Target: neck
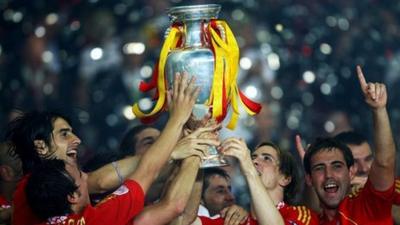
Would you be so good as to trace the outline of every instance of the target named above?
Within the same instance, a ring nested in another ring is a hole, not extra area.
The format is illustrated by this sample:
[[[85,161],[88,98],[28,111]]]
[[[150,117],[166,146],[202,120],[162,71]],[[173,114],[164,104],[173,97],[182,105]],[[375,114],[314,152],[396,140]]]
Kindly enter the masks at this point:
[[[329,209],[323,206],[323,213],[324,215],[328,220],[329,221],[333,220],[336,216],[338,212],[338,210],[336,209]]]
[[[280,187],[278,187],[272,190],[268,190],[268,192],[275,206],[280,202],[282,202],[284,200],[284,196],[283,189]]]

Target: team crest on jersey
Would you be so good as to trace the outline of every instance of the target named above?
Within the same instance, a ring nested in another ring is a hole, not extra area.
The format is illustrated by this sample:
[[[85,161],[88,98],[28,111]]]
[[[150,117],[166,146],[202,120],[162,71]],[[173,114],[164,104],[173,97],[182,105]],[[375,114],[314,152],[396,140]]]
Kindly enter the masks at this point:
[[[129,190],[125,185],[121,185],[117,190],[112,193],[114,195],[121,195],[125,194],[129,192]]]
[[[121,185],[119,188],[109,195],[102,200],[98,203],[97,202],[96,207],[112,199],[113,199],[118,196],[123,195],[129,192],[129,190],[125,185]]]

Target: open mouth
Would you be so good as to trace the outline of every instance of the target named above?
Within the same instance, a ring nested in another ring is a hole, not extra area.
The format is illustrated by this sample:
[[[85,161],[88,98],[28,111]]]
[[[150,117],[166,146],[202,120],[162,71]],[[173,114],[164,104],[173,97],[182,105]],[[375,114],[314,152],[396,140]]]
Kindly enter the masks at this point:
[[[337,184],[333,183],[328,183],[323,186],[325,187],[323,187],[325,192],[330,193],[336,193],[338,190],[339,186]]]
[[[77,157],[77,150],[68,150],[70,151],[66,151],[68,152],[66,153],[68,157],[70,157],[76,159]]]

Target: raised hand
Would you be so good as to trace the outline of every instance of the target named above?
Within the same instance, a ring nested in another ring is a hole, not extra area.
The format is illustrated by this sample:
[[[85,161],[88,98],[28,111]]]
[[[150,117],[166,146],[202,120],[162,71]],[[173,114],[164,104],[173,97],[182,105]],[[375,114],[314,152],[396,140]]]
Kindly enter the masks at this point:
[[[249,214],[246,210],[241,207],[237,205],[233,205],[225,208],[221,211],[221,215],[224,219],[224,225],[236,225],[243,224],[246,220],[247,219]]]
[[[224,155],[228,156],[232,156],[238,159],[241,165],[246,162],[250,162],[252,164],[251,160],[250,151],[247,146],[247,145],[243,139],[233,138],[229,138],[225,140],[224,140],[221,146],[221,151]]]
[[[358,78],[362,92],[363,92],[366,103],[373,109],[377,109],[386,107],[387,101],[387,94],[386,87],[385,85],[381,83],[377,83],[367,82],[360,66],[357,66],[357,72]]]
[[[302,140],[299,134],[298,133],[295,137],[295,143],[297,151],[301,160],[301,162],[303,162],[305,153],[305,150],[302,144]]]
[[[178,160],[186,158],[190,156],[197,156],[202,159],[207,156],[209,146],[217,146],[221,143],[217,139],[207,138],[202,138],[202,135],[206,133],[210,133],[216,130],[220,129],[221,125],[214,124],[207,127],[199,128],[195,131],[179,140],[172,153],[170,157],[174,160]]]
[[[184,123],[188,120],[190,116],[200,90],[200,88],[195,86],[195,79],[194,75],[189,81],[188,79],[188,75],[185,71],[182,75],[180,73],[176,73],[174,79],[172,94],[170,91],[168,94],[168,105],[170,113],[170,117]]]

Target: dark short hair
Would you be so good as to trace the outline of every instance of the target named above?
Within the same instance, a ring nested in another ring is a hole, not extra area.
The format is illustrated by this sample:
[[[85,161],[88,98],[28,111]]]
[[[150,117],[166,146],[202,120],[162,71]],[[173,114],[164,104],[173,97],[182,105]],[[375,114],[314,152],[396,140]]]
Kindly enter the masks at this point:
[[[120,147],[119,150],[119,157],[122,158],[123,158],[130,155],[135,155],[136,153],[135,144],[136,146],[137,139],[136,135],[143,131],[144,130],[150,128],[154,128],[154,127],[147,125],[138,125],[129,129],[125,134],[121,141]]]
[[[342,153],[346,163],[346,165],[349,169],[354,163],[354,159],[351,151],[349,147],[345,144],[339,141],[334,138],[317,138],[309,147],[306,152],[303,161],[304,167],[307,174],[311,174],[311,160],[312,156],[313,156],[319,152],[327,150],[327,151],[338,150]]]
[[[21,160],[23,164],[23,171],[25,175],[30,172],[36,164],[40,163],[42,159],[41,158],[36,149],[34,143],[35,140],[43,140],[49,147],[52,136],[52,132],[54,128],[54,122],[57,118],[61,118],[65,120],[70,124],[70,120],[65,116],[55,112],[51,112],[43,111],[45,112],[32,111],[34,112],[25,113],[11,121],[8,125],[6,133],[6,139],[12,143],[12,149],[15,153]]]
[[[363,143],[368,142],[366,137],[360,133],[353,131],[344,131],[334,136],[335,139],[347,145],[360,145]]]
[[[72,195],[78,188],[74,180],[65,168],[66,164],[63,160],[55,159],[50,159],[48,160],[43,160],[41,164],[37,164],[30,175],[28,179],[25,191],[28,203],[34,214],[43,220],[47,219],[51,217],[63,215],[71,213],[72,211],[70,204],[68,200],[68,195]]]
[[[287,202],[291,202],[295,197],[300,187],[299,184],[299,175],[298,168],[299,168],[293,156],[287,151],[281,150],[278,146],[271,142],[266,142],[261,143],[257,145],[255,149],[257,149],[264,146],[269,146],[273,148],[277,153],[278,158],[279,162],[279,170],[285,177],[290,178],[291,178],[291,182],[286,186],[284,188],[284,201]]]
[[[230,180],[230,177],[226,171],[220,168],[216,167],[209,167],[211,168],[207,168],[203,169],[203,180],[202,197],[204,194],[206,189],[209,187],[210,183],[210,178],[215,175],[216,175],[220,176],[224,178],[228,181]]]

